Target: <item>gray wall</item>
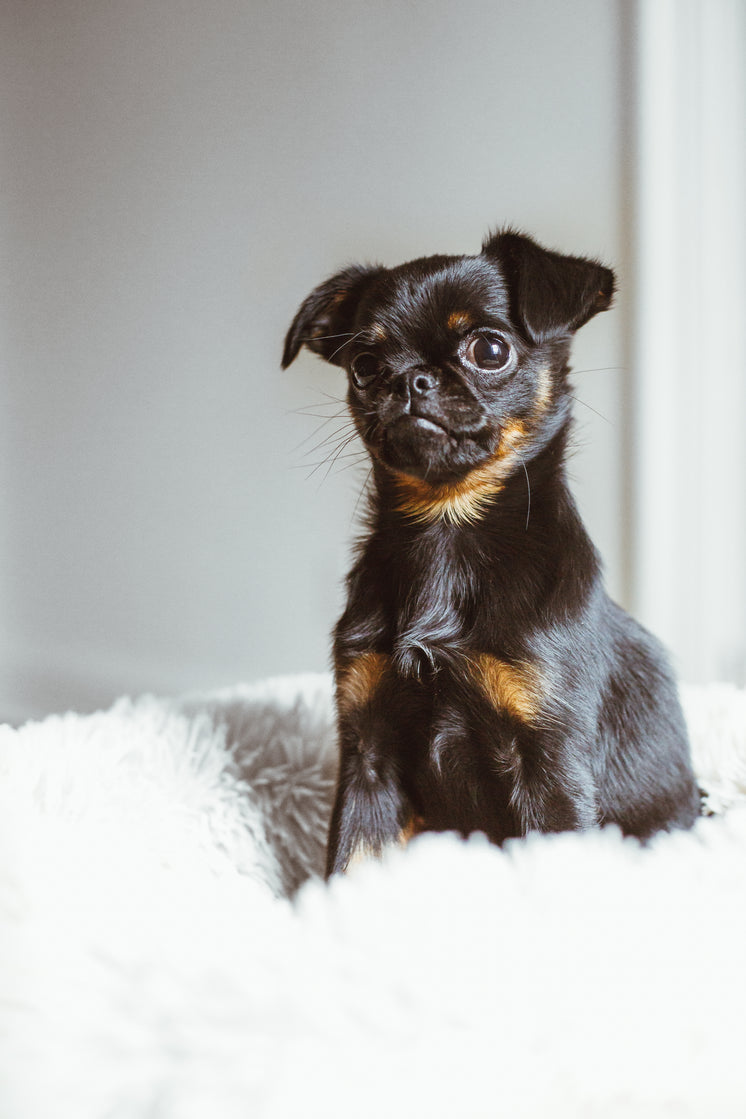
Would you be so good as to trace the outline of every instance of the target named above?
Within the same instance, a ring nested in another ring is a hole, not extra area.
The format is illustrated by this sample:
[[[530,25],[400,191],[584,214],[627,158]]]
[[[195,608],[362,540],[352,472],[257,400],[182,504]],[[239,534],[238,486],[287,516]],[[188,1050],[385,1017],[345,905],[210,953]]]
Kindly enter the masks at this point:
[[[476,251],[487,228],[509,220],[563,250],[590,253],[623,266],[621,45],[616,1],[473,0],[451,3],[152,0],[5,0],[0,16],[3,171],[0,232],[5,278],[0,299],[2,376],[0,390],[0,716],[18,718],[58,708],[96,706],[125,691],[178,691],[327,666],[329,630],[337,610],[363,470],[313,467],[316,420],[295,410],[320,411],[344,390],[340,376],[309,355],[283,374],[277,369],[282,337],[300,299],[322,276],[357,257],[391,264],[425,253]],[[580,420],[573,472],[581,505],[607,564],[612,591],[623,594],[623,323],[619,308],[589,324],[577,338],[576,361]]]

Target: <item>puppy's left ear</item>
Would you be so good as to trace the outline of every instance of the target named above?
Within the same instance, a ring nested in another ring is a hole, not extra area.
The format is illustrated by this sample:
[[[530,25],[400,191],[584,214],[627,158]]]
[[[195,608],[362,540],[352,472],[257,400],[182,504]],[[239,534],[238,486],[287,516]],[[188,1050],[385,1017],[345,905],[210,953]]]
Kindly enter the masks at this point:
[[[331,277],[312,291],[301,305],[286,336],[282,360],[282,369],[287,368],[295,358],[303,345],[330,362],[341,366],[346,343],[353,337],[353,324],[358,304],[364,292],[372,281],[386,270],[381,267],[356,265],[343,270]]]
[[[599,263],[586,258],[563,255],[544,249],[529,237],[506,230],[491,237],[483,245],[483,254],[496,260],[507,282],[512,316],[517,326],[524,327],[531,340],[540,343],[563,334],[573,333],[597,313],[608,309],[613,297],[615,286],[614,272]]]

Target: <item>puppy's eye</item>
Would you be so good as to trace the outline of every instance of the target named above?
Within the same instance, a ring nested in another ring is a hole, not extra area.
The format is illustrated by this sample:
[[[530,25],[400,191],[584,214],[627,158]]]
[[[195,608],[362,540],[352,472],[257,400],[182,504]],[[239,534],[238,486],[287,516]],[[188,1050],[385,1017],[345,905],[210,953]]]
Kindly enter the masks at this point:
[[[363,389],[369,386],[379,375],[381,371],[381,367],[376,355],[369,353],[360,353],[352,360],[351,367],[351,373],[353,382],[357,388]]]
[[[511,348],[507,341],[498,334],[485,334],[476,335],[469,344],[466,351],[467,359],[474,365],[481,369],[488,370],[501,370],[509,363],[511,355]]]

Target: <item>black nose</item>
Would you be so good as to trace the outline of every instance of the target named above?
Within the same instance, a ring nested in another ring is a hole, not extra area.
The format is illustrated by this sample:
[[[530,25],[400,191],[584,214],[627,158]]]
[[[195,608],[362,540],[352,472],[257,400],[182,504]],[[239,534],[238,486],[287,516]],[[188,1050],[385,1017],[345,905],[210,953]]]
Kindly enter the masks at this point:
[[[396,377],[393,387],[396,394],[405,399],[412,397],[425,396],[434,390],[437,384],[437,377],[431,372],[420,369],[412,369],[401,373]]]

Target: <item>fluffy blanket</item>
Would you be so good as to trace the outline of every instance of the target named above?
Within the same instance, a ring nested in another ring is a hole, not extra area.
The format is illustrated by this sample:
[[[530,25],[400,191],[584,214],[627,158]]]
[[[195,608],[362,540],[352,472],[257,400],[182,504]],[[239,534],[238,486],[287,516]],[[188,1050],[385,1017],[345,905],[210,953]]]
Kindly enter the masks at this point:
[[[0,734],[0,1115],[5,1119],[213,1119],[397,1116],[573,1117],[743,1116],[746,1112],[746,693],[722,686],[685,693],[698,773],[714,813],[690,833],[661,836],[644,849],[610,829],[593,834],[530,838],[497,850],[478,837],[427,836],[326,886],[318,879],[335,766],[329,680],[304,676],[176,703],[147,698],[90,717],[67,715]]]

